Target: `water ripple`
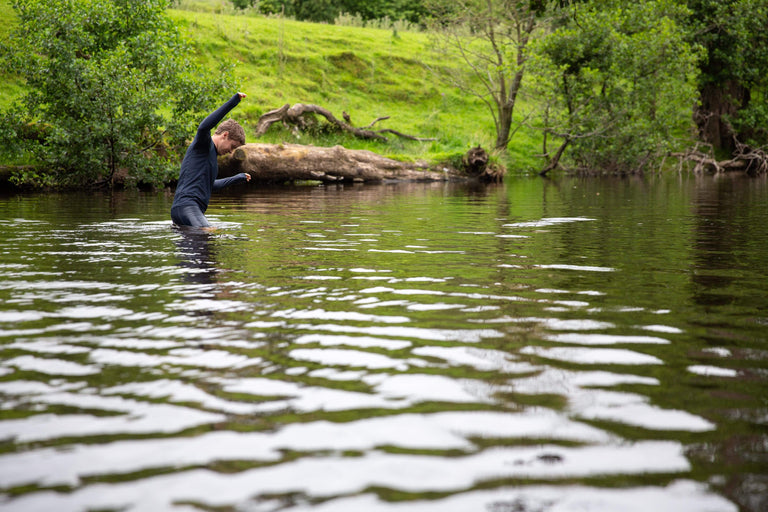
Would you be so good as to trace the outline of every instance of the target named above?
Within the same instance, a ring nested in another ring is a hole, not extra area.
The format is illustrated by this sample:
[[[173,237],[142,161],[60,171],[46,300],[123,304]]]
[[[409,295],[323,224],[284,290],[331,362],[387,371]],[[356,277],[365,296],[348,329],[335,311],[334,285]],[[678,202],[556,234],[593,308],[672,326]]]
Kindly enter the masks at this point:
[[[690,242],[707,234],[692,225],[689,205],[666,200],[627,213],[625,200],[605,207],[581,198],[611,202],[611,194],[587,195],[584,182],[560,188],[536,181],[537,194],[495,189],[455,191],[447,185],[421,184],[403,193],[390,186],[286,189],[217,197],[212,232],[180,231],[167,220],[169,196],[141,193],[129,201],[89,198],[62,207],[58,195],[0,200],[3,258],[0,264],[0,510],[301,510],[356,511],[507,510],[736,512],[736,501],[725,498],[743,473],[757,473],[765,459],[757,426],[764,424],[765,334],[760,328],[759,275],[745,280],[734,261],[707,263]],[[714,296],[733,298],[726,308],[711,305]],[[31,207],[37,201],[54,201],[50,207]],[[744,245],[738,258],[753,257]],[[749,288],[748,300],[736,293]]]

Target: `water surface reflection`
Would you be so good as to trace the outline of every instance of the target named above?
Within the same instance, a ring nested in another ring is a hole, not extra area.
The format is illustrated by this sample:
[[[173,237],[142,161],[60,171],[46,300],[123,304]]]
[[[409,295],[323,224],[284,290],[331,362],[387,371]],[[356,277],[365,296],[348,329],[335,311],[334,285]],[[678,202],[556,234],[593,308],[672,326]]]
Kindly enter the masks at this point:
[[[215,233],[177,231],[166,218],[170,197],[138,193],[120,198],[86,197],[72,209],[62,196],[21,196],[1,199],[0,415],[0,508],[11,510],[322,510],[713,511],[760,510],[766,506],[766,275],[760,264],[768,255],[768,197],[764,180],[727,181],[704,178],[654,178],[643,181],[510,179],[505,185],[474,190],[442,184],[261,190],[219,197],[209,211]]]

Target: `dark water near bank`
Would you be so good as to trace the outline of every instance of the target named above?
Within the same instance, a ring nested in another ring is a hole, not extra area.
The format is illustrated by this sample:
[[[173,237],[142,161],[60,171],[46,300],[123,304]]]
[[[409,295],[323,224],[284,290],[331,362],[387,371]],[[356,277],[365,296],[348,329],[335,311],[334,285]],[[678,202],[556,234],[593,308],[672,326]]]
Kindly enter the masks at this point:
[[[215,197],[208,214],[219,230],[211,235],[173,231],[168,216],[171,197],[161,194],[0,196],[0,509],[19,511],[132,510],[301,511],[680,512],[768,510],[768,188],[765,179],[673,177],[622,180],[511,179],[503,186],[477,190],[442,184],[265,190]]]

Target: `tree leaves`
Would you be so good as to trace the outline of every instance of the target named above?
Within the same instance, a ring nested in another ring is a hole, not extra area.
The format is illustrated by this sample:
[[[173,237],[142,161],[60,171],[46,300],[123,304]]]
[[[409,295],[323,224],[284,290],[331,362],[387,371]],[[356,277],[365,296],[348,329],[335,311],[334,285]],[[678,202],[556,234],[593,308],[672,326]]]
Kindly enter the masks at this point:
[[[670,0],[645,0],[628,4],[612,2],[588,2],[572,5],[562,26],[537,42],[534,65],[541,78],[536,82],[540,96],[546,99],[546,117],[542,120],[544,132],[568,146],[570,158],[579,166],[593,170],[639,170],[651,159],[663,154],[673,146],[677,137],[688,135],[691,124],[691,110],[696,98],[696,67],[699,56],[695,47],[686,41],[687,33],[678,22],[687,16],[686,9]]]
[[[187,47],[165,14],[168,0],[15,0],[13,5],[19,16],[19,24],[11,40],[9,55],[15,71],[24,77],[30,90],[17,117],[23,124],[36,123],[50,126],[45,139],[20,139],[52,172],[58,184],[76,186],[118,182],[164,184],[175,172],[176,159],[173,150],[195,128],[192,119],[208,111],[220,97],[211,84],[231,86],[226,71],[219,77],[209,77],[189,58]],[[186,103],[177,102],[180,96]]]

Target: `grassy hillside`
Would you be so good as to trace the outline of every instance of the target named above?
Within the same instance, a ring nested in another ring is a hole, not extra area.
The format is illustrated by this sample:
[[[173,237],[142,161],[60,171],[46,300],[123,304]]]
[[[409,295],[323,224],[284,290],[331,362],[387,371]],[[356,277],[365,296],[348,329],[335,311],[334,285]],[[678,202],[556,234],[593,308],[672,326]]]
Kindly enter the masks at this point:
[[[491,149],[494,138],[493,122],[485,104],[474,98],[463,97],[455,90],[437,81],[428,67],[455,63],[438,62],[428,49],[427,34],[367,28],[326,25],[233,13],[222,0],[198,0],[180,3],[184,9],[171,10],[169,14],[192,43],[196,54],[209,69],[215,70],[223,62],[235,63],[234,74],[247,98],[232,115],[244,124],[249,140],[254,142],[253,127],[261,114],[287,103],[313,103],[326,107],[340,117],[342,111],[348,112],[356,126],[364,126],[380,116],[392,117],[376,125],[423,137],[437,138],[436,142],[423,143],[394,140],[388,144],[360,141],[338,136],[297,140],[293,134],[273,128],[260,140],[266,142],[286,141],[324,145],[341,144],[347,147],[370,149],[378,153],[393,156],[434,160],[464,152],[471,146],[479,144]],[[513,140],[508,153],[498,158],[513,171],[523,171],[537,165],[537,160],[532,155],[539,150],[535,133],[523,132]],[[21,93],[21,84],[8,75],[0,75],[4,93],[0,108]],[[14,18],[8,0],[0,0],[0,16],[4,19]],[[7,22],[0,30],[0,38],[4,37],[9,29]],[[222,91],[222,99],[229,97],[229,91]]]
[[[4,108],[14,100],[23,94],[23,81],[18,78],[7,73],[7,68],[0,59],[0,89],[2,92],[0,95],[0,109]],[[0,20],[3,20],[0,24],[0,41],[4,40],[10,33],[16,25],[16,18],[15,13],[8,0],[0,0]]]

